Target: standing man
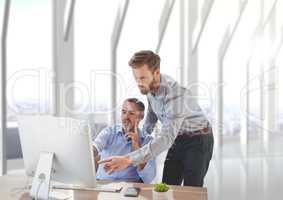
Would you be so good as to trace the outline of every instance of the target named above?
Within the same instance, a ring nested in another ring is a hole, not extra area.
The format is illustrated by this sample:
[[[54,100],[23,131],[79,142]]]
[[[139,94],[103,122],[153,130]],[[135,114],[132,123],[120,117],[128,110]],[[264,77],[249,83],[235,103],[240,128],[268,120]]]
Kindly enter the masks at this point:
[[[130,153],[125,156],[115,156],[101,161],[98,163],[105,163],[104,167],[106,171],[112,172],[121,170],[131,165],[137,166],[138,164],[146,162],[150,159],[155,157],[163,151],[169,149],[164,165],[163,178],[163,182],[173,185],[181,185],[183,180],[185,186],[203,186],[203,181],[208,169],[213,150],[213,140],[212,129],[207,119],[204,115],[196,100],[191,94],[189,90],[181,86],[174,80],[168,76],[160,73],[160,57],[151,51],[146,50],[135,53],[129,61],[129,65],[132,69],[133,74],[141,93],[147,95],[148,103],[148,110],[143,129],[150,134],[158,120],[162,123],[161,133],[154,138],[151,142],[136,151]]]

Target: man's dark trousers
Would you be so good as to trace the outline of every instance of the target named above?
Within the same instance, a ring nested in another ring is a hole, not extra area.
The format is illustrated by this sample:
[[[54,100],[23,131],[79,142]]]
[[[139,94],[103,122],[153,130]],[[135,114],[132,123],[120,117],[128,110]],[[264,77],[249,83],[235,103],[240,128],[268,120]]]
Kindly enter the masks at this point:
[[[163,177],[162,181],[170,185],[181,185],[182,181],[184,181],[184,186],[195,186],[202,187],[203,185],[204,178],[207,172],[211,158],[212,158],[214,140],[213,137],[212,130],[210,127],[207,134],[202,134],[193,136],[189,136],[189,134],[184,134],[176,138],[174,143],[168,151],[164,165]]]

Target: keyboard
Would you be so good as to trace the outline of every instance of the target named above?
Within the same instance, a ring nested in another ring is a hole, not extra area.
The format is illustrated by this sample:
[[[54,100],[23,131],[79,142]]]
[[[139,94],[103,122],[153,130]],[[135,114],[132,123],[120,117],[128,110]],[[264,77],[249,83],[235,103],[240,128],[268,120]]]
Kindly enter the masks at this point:
[[[88,187],[73,185],[71,185],[63,184],[59,185],[56,184],[52,186],[53,189],[57,189],[72,190],[77,190],[92,191],[109,192],[119,192],[121,191],[123,187],[118,185],[119,184],[107,184],[103,185],[101,184],[97,184],[96,187]]]

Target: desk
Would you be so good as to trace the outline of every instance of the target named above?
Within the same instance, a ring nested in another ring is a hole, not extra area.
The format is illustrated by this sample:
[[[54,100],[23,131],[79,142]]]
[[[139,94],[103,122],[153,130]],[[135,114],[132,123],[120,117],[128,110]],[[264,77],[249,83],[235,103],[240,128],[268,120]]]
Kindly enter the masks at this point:
[[[128,200],[132,199],[136,200],[141,199],[139,200],[153,199],[153,195],[152,191],[153,185],[149,184],[135,183],[128,183],[122,182],[123,190],[119,193],[114,193],[91,191],[73,191],[73,196],[72,200],[88,200],[92,199],[92,200],[96,199],[101,200],[112,200],[123,199]],[[7,175],[0,177],[0,198],[7,200],[28,200],[32,199],[28,196],[28,190],[24,188],[31,182],[31,178],[21,175]],[[207,200],[207,188],[188,187],[174,186],[169,186],[172,190],[170,199],[181,200]],[[134,197],[124,197],[123,195],[127,187],[132,187],[130,186],[135,186],[141,188],[140,194],[138,198]],[[103,182],[99,182],[99,184],[103,184]]]

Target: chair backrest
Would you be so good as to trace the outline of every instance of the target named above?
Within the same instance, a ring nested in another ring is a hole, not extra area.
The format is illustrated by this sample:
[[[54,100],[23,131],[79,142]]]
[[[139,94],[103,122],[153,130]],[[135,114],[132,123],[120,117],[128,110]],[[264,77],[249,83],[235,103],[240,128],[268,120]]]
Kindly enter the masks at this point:
[[[108,123],[108,119],[107,115],[98,114],[94,114],[90,113],[91,114],[83,114],[73,115],[72,118],[83,120],[84,120],[90,125],[92,137],[92,140],[94,140],[99,133],[106,127],[107,127]]]
[[[5,130],[7,130],[7,141],[6,145],[7,159],[13,159],[22,158],[22,151],[20,141],[18,128],[16,127],[9,127]]]

